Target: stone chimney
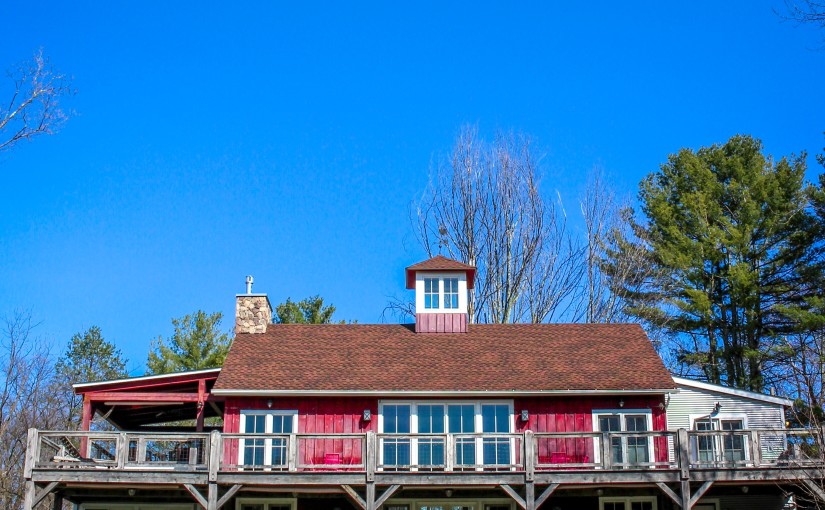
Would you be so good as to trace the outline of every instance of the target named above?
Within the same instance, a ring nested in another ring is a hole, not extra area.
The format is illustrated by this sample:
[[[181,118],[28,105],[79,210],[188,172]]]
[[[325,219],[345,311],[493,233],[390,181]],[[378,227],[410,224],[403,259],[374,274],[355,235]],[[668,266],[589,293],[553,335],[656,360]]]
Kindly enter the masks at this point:
[[[246,294],[236,294],[235,333],[264,333],[267,327],[272,321],[272,307],[266,294],[253,294],[251,291],[253,280],[252,276],[247,276],[246,281]]]

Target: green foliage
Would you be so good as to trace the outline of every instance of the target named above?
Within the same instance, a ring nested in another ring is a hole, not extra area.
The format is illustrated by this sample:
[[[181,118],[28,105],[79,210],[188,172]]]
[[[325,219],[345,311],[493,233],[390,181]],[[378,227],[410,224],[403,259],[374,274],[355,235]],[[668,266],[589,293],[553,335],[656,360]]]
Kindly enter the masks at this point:
[[[67,427],[74,428],[78,426],[82,411],[82,397],[75,395],[71,387],[73,384],[116,379],[127,377],[128,373],[126,367],[127,360],[123,358],[121,351],[112,343],[105,340],[102,335],[99,327],[93,326],[84,332],[73,335],[69,342],[64,355],[59,358],[55,366],[58,382],[61,387],[60,391],[65,393],[68,401]]]
[[[654,270],[652,278],[637,287],[623,289],[628,301],[628,313],[681,340],[678,361],[702,371],[709,381],[757,391],[764,389],[764,369],[782,356],[778,336],[795,330],[782,308],[803,306],[816,290],[812,282],[821,272],[818,243],[822,229],[808,206],[811,190],[804,184],[805,155],[775,161],[763,154],[761,141],[747,136],[735,136],[726,143],[696,150],[682,149],[641,183],[640,202],[646,222],[632,224],[638,240],[619,239],[612,257],[621,257],[632,250],[643,250]]]
[[[222,366],[231,344],[231,337],[225,332],[221,332],[219,328],[223,315],[219,312],[211,314],[199,310],[193,314],[177,319],[172,319],[174,330],[173,336],[165,340],[160,336],[152,343],[147,362],[147,374],[157,374],[213,368]]]
[[[328,324],[333,323],[332,317],[335,311],[335,307],[331,305],[324,306],[322,297],[317,295],[309,297],[298,302],[294,302],[289,298],[283,303],[276,306],[275,313],[274,322],[280,324]],[[339,324],[344,324],[346,321],[340,321]]]

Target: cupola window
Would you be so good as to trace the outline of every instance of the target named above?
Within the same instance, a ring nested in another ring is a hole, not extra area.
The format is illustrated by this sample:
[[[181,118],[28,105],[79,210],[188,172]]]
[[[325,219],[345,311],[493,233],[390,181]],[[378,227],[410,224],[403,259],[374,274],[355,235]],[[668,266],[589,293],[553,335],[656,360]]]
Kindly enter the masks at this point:
[[[459,290],[458,286],[459,278],[444,278],[444,309],[458,309],[458,302]]]
[[[424,278],[425,294],[424,293],[425,300],[425,309],[439,309],[439,278]]]

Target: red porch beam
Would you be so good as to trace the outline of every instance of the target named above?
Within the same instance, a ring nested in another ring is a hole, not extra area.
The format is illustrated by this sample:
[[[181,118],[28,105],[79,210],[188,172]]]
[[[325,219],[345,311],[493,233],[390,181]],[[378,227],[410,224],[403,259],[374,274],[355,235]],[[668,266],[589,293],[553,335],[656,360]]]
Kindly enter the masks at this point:
[[[84,401],[97,402],[155,402],[198,402],[201,397],[198,393],[177,393],[155,392],[134,392],[103,391],[99,392],[85,393]]]
[[[197,405],[196,426],[196,432],[203,432],[204,420],[204,413],[206,401],[206,380],[200,380],[198,386],[198,401]]]
[[[93,413],[92,405],[90,400],[84,396],[82,405],[81,426],[81,431],[89,432]],[[81,440],[81,444],[80,453],[82,457],[86,457],[88,448],[88,437],[84,436]]]

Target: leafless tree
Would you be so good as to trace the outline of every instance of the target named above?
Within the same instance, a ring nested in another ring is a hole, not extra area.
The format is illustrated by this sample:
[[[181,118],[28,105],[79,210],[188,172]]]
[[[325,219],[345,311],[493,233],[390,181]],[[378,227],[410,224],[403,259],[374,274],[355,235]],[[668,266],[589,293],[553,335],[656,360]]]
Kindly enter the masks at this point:
[[[54,365],[48,347],[31,333],[34,326],[29,312],[17,312],[11,316],[0,319],[0,385],[0,507],[7,509],[21,509],[26,487],[22,477],[26,449],[27,431],[31,427],[58,429],[63,425],[64,419],[54,391]]]
[[[825,28],[825,2],[818,0],[801,0],[797,1],[791,0],[785,0],[786,13],[779,13],[785,19],[802,23],[808,23],[813,24],[821,28]]]
[[[59,106],[59,100],[70,93],[70,81],[65,75],[55,72],[41,50],[36,53],[31,61],[20,65],[14,70],[9,72],[10,90],[0,89],[3,98],[0,103],[0,151],[9,150],[19,142],[30,139],[42,134],[53,134],[67,118],[67,113]]]
[[[541,322],[554,319],[566,309],[579,279],[577,260],[580,249],[568,232],[565,218],[553,201],[544,201],[539,189],[538,160],[527,137],[513,134],[499,134],[491,144],[480,138],[475,127],[465,127],[460,133],[449,160],[435,167],[430,185],[417,205],[413,217],[417,238],[430,256],[439,252],[477,267],[476,286],[469,300],[469,315],[471,322],[499,323],[518,322]]]

